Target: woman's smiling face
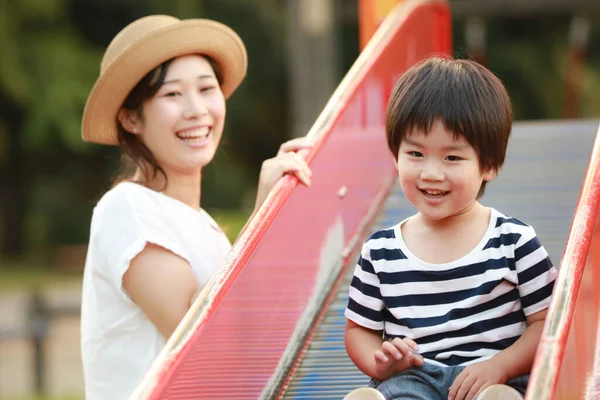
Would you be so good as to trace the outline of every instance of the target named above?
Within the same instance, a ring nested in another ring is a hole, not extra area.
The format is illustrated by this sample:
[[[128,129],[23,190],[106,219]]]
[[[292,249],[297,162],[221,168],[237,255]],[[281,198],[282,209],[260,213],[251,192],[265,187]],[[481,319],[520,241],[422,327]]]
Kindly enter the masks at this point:
[[[144,102],[141,117],[126,126],[127,130],[138,135],[139,139],[148,147],[157,162],[167,174],[196,174],[213,159],[222,135],[225,117],[225,100],[213,68],[205,57],[198,55],[176,57],[169,66],[163,83],[154,96]]]

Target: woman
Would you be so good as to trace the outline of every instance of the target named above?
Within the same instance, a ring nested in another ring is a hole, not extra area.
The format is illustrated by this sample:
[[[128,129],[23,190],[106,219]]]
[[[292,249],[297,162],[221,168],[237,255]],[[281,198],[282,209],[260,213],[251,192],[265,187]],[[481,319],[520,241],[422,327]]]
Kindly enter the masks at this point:
[[[105,194],[94,209],[83,286],[82,313],[82,352],[87,399],[125,399],[129,396],[212,274],[216,271],[232,246],[212,218],[200,206],[202,169],[213,159],[222,135],[226,110],[225,101],[244,79],[247,65],[246,50],[237,34],[223,24],[207,20],[180,20],[167,16],[149,16],[131,23],[115,37],[105,52],[101,65],[101,73],[88,98],[82,121],[82,138],[90,142],[120,146],[124,156],[134,163],[135,169]],[[310,185],[310,169],[296,151],[310,146],[306,140],[298,139],[283,144],[277,156],[264,162],[259,180],[256,208],[262,203],[277,180],[287,173],[294,174],[304,185]]]

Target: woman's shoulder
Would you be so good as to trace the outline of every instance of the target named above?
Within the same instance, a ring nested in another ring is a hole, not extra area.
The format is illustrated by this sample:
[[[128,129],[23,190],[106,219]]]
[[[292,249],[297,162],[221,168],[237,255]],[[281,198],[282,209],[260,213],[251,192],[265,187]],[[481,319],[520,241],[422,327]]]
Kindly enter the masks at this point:
[[[101,225],[105,229],[112,226],[116,229],[120,227],[127,226],[131,227],[136,226],[149,219],[141,216],[151,215],[155,218],[159,217],[161,208],[159,204],[159,199],[157,198],[160,194],[138,184],[130,182],[121,182],[110,189],[102,196],[96,205],[93,212],[92,225],[100,227]]]
[[[132,208],[137,208],[145,206],[149,203],[156,202],[154,198],[159,196],[159,193],[138,184],[131,182],[120,182],[109,190],[101,197],[96,206],[96,210],[105,211],[111,211],[126,210]]]

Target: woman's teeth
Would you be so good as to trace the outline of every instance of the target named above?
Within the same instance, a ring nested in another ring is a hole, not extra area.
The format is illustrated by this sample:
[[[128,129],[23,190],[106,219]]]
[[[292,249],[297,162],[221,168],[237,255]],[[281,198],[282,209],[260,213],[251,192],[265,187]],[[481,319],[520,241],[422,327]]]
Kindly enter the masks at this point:
[[[211,130],[207,127],[203,127],[203,128],[191,130],[184,131],[177,134],[178,138],[188,141],[199,141],[204,139],[209,135],[210,131]]]

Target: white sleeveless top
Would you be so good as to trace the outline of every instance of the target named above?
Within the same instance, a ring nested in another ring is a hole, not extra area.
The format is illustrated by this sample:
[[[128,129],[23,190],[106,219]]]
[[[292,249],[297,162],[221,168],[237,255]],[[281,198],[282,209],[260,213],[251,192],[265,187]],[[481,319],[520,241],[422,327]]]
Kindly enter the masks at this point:
[[[231,244],[213,219],[203,210],[197,210],[177,200],[137,184],[128,182],[119,184],[104,195],[95,208],[92,219],[89,245],[83,280],[81,323],[81,340],[86,400],[119,400],[128,398],[164,345],[165,339],[137,305],[130,298],[122,286],[122,278],[133,258],[144,249],[147,243],[153,243],[171,251],[189,262],[199,286],[204,286],[220,265],[231,248]]]

